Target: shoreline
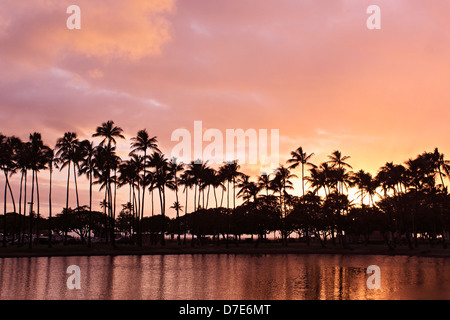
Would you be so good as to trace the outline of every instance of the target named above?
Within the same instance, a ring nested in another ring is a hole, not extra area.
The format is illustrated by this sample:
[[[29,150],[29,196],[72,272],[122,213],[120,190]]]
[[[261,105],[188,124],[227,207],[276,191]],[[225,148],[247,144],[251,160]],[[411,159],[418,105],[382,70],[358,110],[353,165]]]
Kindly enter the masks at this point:
[[[157,246],[149,246],[139,247],[128,245],[120,245],[116,248],[103,244],[96,244],[89,248],[84,245],[54,245],[51,249],[44,245],[40,245],[30,250],[26,247],[12,247],[0,248],[0,258],[52,257],[89,256],[110,256],[133,255],[176,255],[209,254],[228,254],[251,255],[282,254],[320,254],[343,255],[374,255],[397,256],[423,257],[438,258],[450,258],[450,249],[444,249],[441,247],[431,247],[423,245],[411,250],[407,247],[399,247],[393,250],[389,250],[385,245],[350,245],[349,248],[344,248],[340,245],[330,245],[324,248],[315,244],[308,246],[302,243],[290,243],[287,247],[282,247],[280,243],[274,244],[261,244],[259,247],[255,248],[254,244],[239,244],[237,247],[233,242],[227,249],[224,244],[220,246],[212,245],[207,245],[192,247],[189,245],[179,246],[176,244],[170,244],[165,247]]]

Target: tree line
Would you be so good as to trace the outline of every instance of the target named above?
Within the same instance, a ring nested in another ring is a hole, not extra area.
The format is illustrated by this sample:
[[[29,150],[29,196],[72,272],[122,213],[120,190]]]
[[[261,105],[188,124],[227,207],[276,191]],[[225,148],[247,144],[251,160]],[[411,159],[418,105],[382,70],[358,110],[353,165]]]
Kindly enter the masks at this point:
[[[237,161],[226,162],[216,169],[201,160],[184,164],[168,158],[159,150],[157,137],[149,135],[146,129],[140,130],[131,139],[129,158],[123,160],[116,154],[117,139],[124,139],[123,130],[112,121],[108,121],[97,127],[92,136],[102,139],[96,146],[91,140],[80,140],[75,132],[65,132],[53,148],[45,145],[40,133],[31,133],[27,142],[13,136],[0,135],[0,167],[4,174],[2,239],[3,247],[10,243],[20,245],[38,243],[41,232],[46,232],[51,247],[56,234],[66,244],[71,241],[70,233],[75,232],[84,244],[91,247],[94,236],[115,247],[118,233],[126,235],[130,243],[140,246],[149,239],[151,243],[165,245],[165,235],[170,234],[181,244],[186,242],[186,234],[190,234],[191,246],[208,240],[216,243],[238,241],[243,233],[256,237],[255,246],[265,240],[270,232],[280,232],[282,245],[287,245],[293,232],[309,245],[313,240],[325,247],[329,243],[347,245],[351,242],[360,241],[368,244],[376,231],[390,249],[405,242],[410,248],[418,246],[420,239],[433,245],[439,243],[446,247],[450,225],[449,196],[445,180],[450,176],[450,163],[438,149],[420,154],[401,164],[387,163],[379,169],[375,176],[363,170],[355,171],[348,162],[349,158],[337,150],[328,156],[328,160],[317,165],[312,163],[313,153],[309,154],[300,147],[291,153],[290,159],[270,174],[262,174],[254,178],[242,172]],[[67,173],[65,205],[61,212],[54,214],[52,203],[52,179],[55,169]],[[48,172],[48,218],[42,218],[40,206],[43,200],[39,190],[39,175]],[[89,183],[89,198],[86,205],[80,202],[78,182],[82,177]],[[177,212],[172,220],[166,216],[166,195],[173,191],[176,200],[169,207]],[[101,211],[93,209],[93,191],[102,193]],[[128,193],[128,202],[119,204],[117,194],[124,190]],[[295,177],[299,179],[301,195],[292,194]],[[19,181],[19,190],[13,190],[11,180],[14,175]],[[69,207],[70,194],[75,192],[76,208]],[[349,192],[352,188],[357,190],[356,199],[349,199]],[[155,197],[159,204],[160,214],[155,215]],[[192,212],[185,212],[189,204],[191,200]],[[240,205],[235,205],[238,198],[242,200]],[[8,202],[13,211],[7,212]],[[26,193],[31,183],[31,194]],[[184,204],[181,199],[180,194],[184,194]],[[151,196],[150,205],[145,202]],[[294,174],[296,169],[301,177]]]

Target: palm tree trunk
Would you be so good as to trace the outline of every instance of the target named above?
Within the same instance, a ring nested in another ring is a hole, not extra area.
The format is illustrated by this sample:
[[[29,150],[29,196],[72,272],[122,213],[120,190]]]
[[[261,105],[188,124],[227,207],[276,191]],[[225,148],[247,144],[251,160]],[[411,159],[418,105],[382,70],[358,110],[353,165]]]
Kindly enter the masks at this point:
[[[114,219],[113,214],[114,210],[113,206],[115,205],[113,199],[113,197],[111,187],[111,181],[109,177],[108,188],[108,196],[110,205],[109,208],[110,228],[110,238],[111,244],[114,248],[116,246],[115,242],[114,225]]]
[[[144,215],[144,208],[145,196],[145,192],[146,174],[147,173],[146,168],[146,163],[145,163],[147,156],[146,157],[147,152],[146,148],[144,151],[144,155],[143,159],[144,163],[144,171],[142,191],[142,197],[141,202],[142,200],[141,207],[141,211],[140,216],[141,216],[139,224],[139,246],[142,246],[142,219]]]
[[[233,209],[237,208],[236,207],[236,193],[235,182],[235,178],[233,178]]]
[[[34,176],[35,172],[36,171],[32,170],[32,182],[31,199],[29,217],[29,249],[33,248],[32,247],[32,237],[33,219],[33,210],[34,192]]]
[[[183,242],[185,245],[186,241],[186,216],[188,213],[188,189],[189,189],[186,185],[185,189],[186,193],[185,198],[186,196],[185,201],[185,212],[184,216],[185,216],[184,222],[185,220],[184,231],[184,238]]]
[[[163,204],[162,191],[160,186],[158,186],[158,190],[159,194],[160,203],[161,217],[163,214]],[[161,243],[162,245],[162,242]]]
[[[7,239],[6,240],[7,228],[7,220],[6,216],[7,206],[7,186],[6,181],[5,179],[4,196],[4,207],[3,226],[3,247],[6,247]],[[4,169],[5,177],[7,176],[6,171]]]
[[[113,201],[114,205],[113,210],[112,229],[113,233],[114,245],[115,247],[115,227],[116,211],[116,207],[117,189],[117,184],[115,180],[114,183],[114,190]],[[114,169],[114,175],[116,178],[116,169]]]
[[[178,196],[178,187],[176,173],[175,171],[175,187],[176,205],[177,203],[176,210],[177,228],[178,236],[177,234],[177,239],[178,245],[181,245],[181,236],[179,211],[180,206]]]
[[[225,188],[223,187],[222,187],[221,202],[220,207],[223,207],[223,200]]]
[[[108,224],[109,226],[108,219],[108,210],[107,212],[109,205],[107,198],[108,194],[107,192],[108,188],[107,186],[107,182],[105,182],[105,186],[104,203],[104,220],[105,228],[104,226],[105,234],[105,243],[108,244],[109,242],[109,237],[108,233],[109,229]]]
[[[196,205],[197,191],[197,184],[194,184],[194,213],[197,209]]]
[[[229,210],[229,195],[230,191],[229,187],[230,183],[230,180],[227,180],[227,207]]]
[[[210,189],[211,185],[208,185],[207,197],[205,198],[207,198],[206,201],[206,208],[205,206],[206,210],[208,207],[209,199]]]
[[[38,177],[38,173],[36,170],[35,174],[36,186],[36,191],[37,207],[37,211],[36,230],[36,235],[37,243],[39,243],[39,228],[40,210],[40,197],[39,188]]]
[[[74,181],[76,194],[77,210],[81,209],[80,208],[79,200],[79,196],[77,184],[77,180],[76,167],[75,162],[73,168],[74,177]]]
[[[151,202],[152,206],[151,207],[152,209],[151,210],[152,218],[154,215],[154,191],[152,187],[151,194]]]
[[[20,241],[21,237],[22,219],[22,197],[23,183],[24,173],[22,170],[21,175],[20,183],[19,200],[19,213],[18,226],[17,230],[18,232],[17,236],[18,242]]]
[[[7,183],[10,195],[13,206],[13,212],[16,213],[16,207],[15,200],[12,190],[11,186],[9,182],[9,178],[7,176],[6,178],[6,183]]]
[[[23,205],[24,203],[23,212],[23,225],[22,236],[22,240],[21,238],[22,245],[24,244],[25,236],[25,225],[26,209],[27,191],[27,170],[25,170],[25,177],[24,194],[24,200]]]
[[[302,161],[302,194],[304,197],[305,193],[305,189],[304,176],[304,164]]]
[[[69,190],[70,172],[70,167],[71,163],[69,160],[68,169],[67,181],[66,192],[66,202],[65,211],[64,216],[65,214],[65,219],[64,226],[65,224],[64,239],[64,244],[67,244],[68,227],[67,218],[68,211],[69,195]]]
[[[163,200],[162,217],[162,236],[161,243],[164,247],[165,245],[165,207],[166,203],[165,194],[165,187],[163,184],[162,188]]]
[[[213,191],[215,200],[216,208],[217,210],[218,206],[218,202],[216,194],[216,189],[214,186]]]
[[[51,226],[52,218],[52,175],[53,167],[52,169],[53,164],[51,162],[49,170],[50,171],[49,184],[49,209],[48,228],[49,238],[48,247],[51,248],[52,246],[52,224]]]
[[[92,166],[90,166],[89,171],[89,213],[88,232],[88,247],[91,247],[91,238],[92,220]]]

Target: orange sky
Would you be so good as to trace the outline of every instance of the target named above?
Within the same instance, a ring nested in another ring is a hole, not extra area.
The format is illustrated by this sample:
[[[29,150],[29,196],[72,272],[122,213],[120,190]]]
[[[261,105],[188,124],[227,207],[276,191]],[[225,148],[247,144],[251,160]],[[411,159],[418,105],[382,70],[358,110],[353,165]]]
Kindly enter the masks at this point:
[[[345,1],[241,0],[214,1],[206,0],[131,0],[123,1],[89,0],[72,1],[58,0],[2,0],[0,5],[0,120],[2,133],[27,139],[29,132],[40,131],[46,143],[52,146],[65,131],[75,131],[83,138],[88,138],[99,124],[110,119],[123,128],[128,139],[142,128],[157,136],[162,150],[168,154],[175,143],[170,141],[171,133],[178,128],[193,130],[194,120],[202,120],[204,129],[280,129],[280,160],[285,161],[291,151],[302,145],[308,153],[315,152],[314,162],[318,164],[337,148],[351,157],[350,162],[356,170],[363,168],[374,173],[387,161],[402,162],[436,146],[445,154],[450,154],[448,112],[450,65],[450,3],[411,0],[375,1],[381,8],[381,30],[368,30],[366,9],[373,1],[349,0]],[[72,4],[80,5],[82,16],[82,30],[66,29],[67,7]],[[54,200],[61,206],[64,202],[63,178],[58,193],[63,196]],[[126,149],[130,141],[124,141],[119,148]]]

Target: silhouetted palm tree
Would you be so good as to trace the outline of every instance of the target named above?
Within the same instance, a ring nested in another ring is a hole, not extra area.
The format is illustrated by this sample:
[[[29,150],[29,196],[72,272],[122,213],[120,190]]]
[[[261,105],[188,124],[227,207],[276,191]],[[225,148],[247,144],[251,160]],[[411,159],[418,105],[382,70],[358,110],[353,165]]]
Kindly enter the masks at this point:
[[[302,147],[300,147],[296,150],[291,152],[291,156],[292,158],[287,161],[288,164],[292,164],[288,167],[291,169],[294,169],[301,165],[301,169],[302,177],[301,175],[302,185],[302,193],[303,197],[305,194],[304,171],[305,165],[312,165],[309,161],[314,155],[314,153],[309,154],[309,155],[305,152],[304,152]]]
[[[59,163],[59,169],[60,171],[66,167],[67,167],[67,174],[66,197],[66,201],[65,210],[64,214],[67,215],[69,208],[69,192],[70,172],[72,160],[74,154],[79,142],[77,138],[77,134],[73,132],[66,132],[63,137],[58,139],[56,145],[56,150],[57,150],[55,155],[58,159]],[[68,234],[67,225],[66,226],[64,236],[64,243],[66,243]],[[65,221],[68,219],[64,219]]]
[[[170,169],[169,165],[169,161],[159,152],[153,152],[149,158],[149,162],[150,166],[155,168],[155,177],[156,187],[158,188],[161,208],[162,222],[162,231],[161,244],[165,246],[165,232],[164,228],[165,224],[165,207],[166,199],[165,188],[167,187],[172,190],[175,189],[175,185],[173,181],[173,173]]]
[[[258,184],[252,181],[250,181],[250,176],[243,174],[242,174],[238,181],[237,187],[240,188],[240,189],[237,195],[238,197],[242,197],[244,201],[244,203],[247,203],[251,201],[249,200],[253,200],[253,202],[256,202],[258,193],[260,192],[261,188]]]
[[[112,223],[109,229],[111,244],[115,246],[114,226],[115,212],[115,201],[116,197],[115,193],[116,187],[116,172],[120,162],[120,158],[116,154],[114,146],[98,146],[95,150],[95,165],[98,172],[97,180],[93,183],[100,184],[100,190],[105,189],[104,202],[108,213],[109,221]],[[108,220],[104,220],[106,225]]]
[[[280,200],[281,218],[283,226],[282,235],[283,245],[287,245],[287,234],[285,225],[285,221],[287,216],[287,199],[289,196],[287,192],[288,189],[293,189],[293,184],[291,179],[298,177],[294,174],[291,174],[289,169],[281,165],[276,170],[274,178],[271,182],[273,189],[278,191],[280,196]]]
[[[179,182],[178,173],[183,171],[184,169],[184,164],[182,163],[177,162],[177,158],[172,158],[169,163],[168,165],[168,169],[173,178],[173,185],[175,192],[176,200],[174,204],[174,209],[176,209],[177,226],[178,236],[177,238],[179,246],[181,243],[181,235],[179,215],[179,209],[182,207],[179,202],[178,195],[178,190]]]
[[[266,196],[269,196],[270,184],[270,175],[265,173],[263,174],[261,174],[258,178],[258,184],[261,191],[262,189],[266,190]]]
[[[3,247],[6,247],[7,241],[7,220],[6,216],[7,206],[7,191],[9,187],[11,194],[11,199],[14,205],[14,213],[15,211],[15,205],[14,200],[9,182],[9,174],[15,171],[14,152],[15,152],[14,148],[15,146],[14,137],[7,137],[1,134],[0,135],[0,167],[3,172],[5,177],[4,196],[4,205],[3,228]]]
[[[337,167],[342,173],[343,174],[345,173],[345,169],[346,167],[351,169],[353,167],[344,161],[348,160],[351,156],[343,156],[341,152],[337,150],[327,157],[331,160],[327,162],[331,164],[332,168],[336,168]],[[338,183],[342,183],[336,187],[339,193],[343,194],[344,184],[343,186],[342,181],[338,181]]]
[[[445,188],[444,178],[445,176],[449,177],[450,175],[450,161],[444,159],[444,154],[440,153],[438,149],[439,148],[435,148],[433,154],[432,153],[432,158],[434,162],[434,165],[440,178],[443,188]]]
[[[52,186],[53,168],[55,164],[56,160],[54,157],[54,153],[53,149],[49,148],[48,148],[45,156],[49,170],[49,191],[48,198],[49,206],[48,213],[49,211],[48,224],[48,234],[49,232],[48,241],[48,245],[50,249],[52,246]]]
[[[125,139],[124,135],[123,137],[123,129],[117,126],[116,127],[113,121],[109,120],[100,126],[96,128],[96,132],[91,136],[96,137],[103,137],[103,139],[100,143],[100,146],[103,146],[107,141],[107,146],[110,147],[117,144],[115,138],[118,138]]]
[[[88,232],[87,231],[88,238],[88,247],[92,246],[91,245],[91,239],[92,217],[92,202],[93,182],[93,178],[98,176],[98,172],[96,171],[95,162],[95,154],[96,150],[93,145],[93,142],[86,140],[81,141],[79,149],[82,156],[79,173],[87,175],[89,183],[89,213]]]
[[[36,186],[37,214],[37,222],[39,224],[40,214],[40,198],[39,189],[38,174],[40,170],[46,169],[48,162],[47,156],[50,148],[43,143],[40,133],[36,133],[30,134],[29,140],[31,154],[30,152],[30,156],[31,161],[30,163],[33,177],[32,182],[31,206],[30,211],[30,237],[29,246],[31,249],[32,243],[32,224],[33,219],[32,215],[33,209],[34,186]],[[39,226],[37,223],[36,229],[36,236],[39,240]]]
[[[362,170],[357,171],[359,172],[354,173],[351,177],[352,183],[358,187],[361,200],[361,206],[364,207],[364,199],[366,195],[369,197],[369,205],[374,205],[374,196],[378,194],[376,190],[380,185],[380,182],[376,179],[373,178],[371,174]]]
[[[145,185],[147,173],[148,160],[147,156],[147,152],[152,150],[160,152],[157,146],[157,140],[156,136],[150,137],[146,129],[144,129],[139,131],[135,137],[131,138],[132,141],[131,146],[133,148],[130,155],[139,153],[143,153],[143,158],[144,162],[143,169],[144,170],[143,181],[142,194],[140,211],[140,219],[138,225],[138,230],[139,235],[138,240],[139,245],[142,246],[141,225],[140,221],[141,221],[144,215],[145,191]]]
[[[24,241],[25,233],[23,229],[24,221],[23,217],[25,217],[26,213],[27,193],[27,172],[30,168],[30,152],[30,147],[29,143],[24,143],[20,142],[16,147],[15,155],[15,168],[21,172],[20,186],[19,195],[19,215],[18,238],[19,242],[23,245]],[[23,216],[22,214],[22,194],[23,196]]]
[[[237,160],[226,162],[224,164],[220,169],[224,178],[228,185],[227,186],[227,208],[229,208],[229,199],[230,185],[229,187],[230,181],[233,185],[233,209],[237,208],[236,207],[236,202],[235,204],[236,196],[236,192],[235,190],[237,178],[241,175],[241,172],[239,171],[240,167]]]

